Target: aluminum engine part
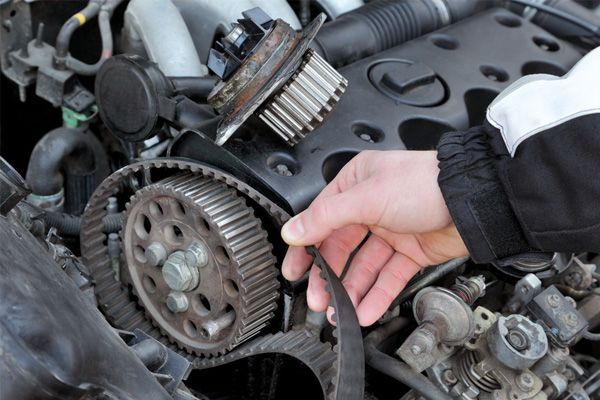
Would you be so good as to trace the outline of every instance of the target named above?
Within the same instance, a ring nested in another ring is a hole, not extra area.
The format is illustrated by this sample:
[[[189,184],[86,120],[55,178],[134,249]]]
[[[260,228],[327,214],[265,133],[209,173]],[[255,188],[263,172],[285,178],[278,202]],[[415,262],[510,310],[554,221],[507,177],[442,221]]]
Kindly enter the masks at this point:
[[[541,292],[542,288],[542,284],[540,280],[536,275],[529,273],[518,281],[515,286],[514,292],[512,296],[508,301],[505,307],[509,313],[516,313],[524,308],[535,296]]]
[[[457,283],[452,290],[436,287],[428,287],[418,292],[413,301],[413,312],[419,327],[412,332],[397,351],[398,356],[414,369],[420,372],[432,366],[452,352],[451,346],[461,346],[472,337],[475,329],[472,310],[469,305],[485,292],[485,283],[482,277],[466,278]]]
[[[546,335],[542,327],[521,315],[514,314],[507,317],[500,316],[497,321],[487,332],[487,339],[490,349],[500,362],[509,368],[521,370],[531,367],[546,354],[548,347]]]
[[[274,21],[259,8],[243,12],[244,16],[221,41],[217,43],[217,48],[211,50],[208,62],[209,68],[224,80],[213,89],[208,99],[209,103],[224,116],[218,128],[216,144],[223,145],[233,134],[260,106],[265,105],[257,114],[287,143],[293,145],[320,124],[335,105],[346,88],[347,81],[319,56],[307,48],[326,18],[322,13],[301,32],[294,31],[287,23],[280,19]]]
[[[123,250],[127,267],[122,270],[121,279],[132,286],[149,319],[178,346],[199,355],[219,355],[254,336],[266,325],[273,314],[278,296],[277,272],[270,244],[260,222],[242,198],[224,184],[208,178],[183,173],[145,187],[136,192],[127,206],[122,235]],[[161,246],[168,256],[162,266],[154,254]]]
[[[544,384],[542,378],[547,379],[548,375],[557,374],[555,381],[558,383],[564,376],[560,374],[562,370],[562,363],[556,364],[556,368],[544,375],[540,375],[529,369],[516,369],[510,368],[499,360],[499,351],[506,352],[515,357],[514,350],[495,349],[490,341],[490,337],[498,336],[494,331],[499,322],[495,314],[482,307],[478,307],[474,310],[475,336],[464,347],[427,370],[428,376],[452,396],[464,399],[509,400],[535,399],[542,400],[547,398],[547,394],[542,391]],[[545,365],[549,366],[554,363],[550,361]],[[546,345],[545,336],[542,340]],[[545,362],[543,357],[540,362]]]
[[[558,345],[562,347],[570,346],[579,340],[581,336],[588,326],[588,322],[580,312],[575,307],[575,302],[571,299],[564,296],[560,292],[555,286],[550,286],[539,294],[528,304],[527,309],[544,327],[548,332],[548,336]]]

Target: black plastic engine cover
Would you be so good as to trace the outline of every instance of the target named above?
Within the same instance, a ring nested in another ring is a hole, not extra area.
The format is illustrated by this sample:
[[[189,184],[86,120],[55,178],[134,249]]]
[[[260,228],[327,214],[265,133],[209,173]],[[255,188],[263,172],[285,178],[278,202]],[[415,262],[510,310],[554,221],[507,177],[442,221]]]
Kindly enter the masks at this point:
[[[362,150],[411,149],[421,150],[434,149],[443,132],[463,129],[482,123],[487,106],[497,94],[523,75],[538,73],[562,75],[582,57],[571,45],[556,38],[537,26],[503,9],[492,9],[433,33],[347,66],[339,70],[349,81],[347,90],[336,107],[321,126],[293,148],[288,148],[260,121],[250,121],[220,150],[216,150],[197,135],[184,135],[172,149],[171,155],[192,158],[210,163],[259,183],[267,195],[274,192],[274,200],[287,203],[282,205],[294,213],[303,210],[345,163]],[[233,163],[230,156],[238,159]]]

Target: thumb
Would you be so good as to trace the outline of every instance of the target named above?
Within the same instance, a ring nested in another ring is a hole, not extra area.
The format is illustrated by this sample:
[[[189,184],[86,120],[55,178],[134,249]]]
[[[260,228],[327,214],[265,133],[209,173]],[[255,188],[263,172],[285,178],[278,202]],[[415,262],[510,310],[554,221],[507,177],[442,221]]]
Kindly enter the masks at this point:
[[[304,246],[318,243],[324,240],[335,230],[354,224],[370,224],[375,216],[366,215],[364,210],[374,211],[373,207],[369,207],[370,197],[361,184],[347,191],[326,197],[317,197],[313,203],[305,210],[288,221],[282,228],[281,235],[285,242],[293,246]]]

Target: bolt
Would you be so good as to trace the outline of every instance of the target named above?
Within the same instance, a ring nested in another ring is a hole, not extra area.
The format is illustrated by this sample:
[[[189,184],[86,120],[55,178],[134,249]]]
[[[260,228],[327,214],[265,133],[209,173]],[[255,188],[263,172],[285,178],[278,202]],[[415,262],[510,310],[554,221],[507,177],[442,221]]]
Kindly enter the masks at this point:
[[[293,174],[292,172],[287,165],[283,164],[277,164],[275,167],[275,172],[283,176],[292,176]]]
[[[531,373],[527,372],[523,372],[518,376],[516,381],[517,385],[520,388],[525,391],[527,391],[531,390],[534,386],[535,382],[534,378]]]
[[[575,313],[574,312],[570,312],[565,315],[564,319],[567,325],[568,325],[571,327],[573,327],[577,325],[579,321],[579,319]]]
[[[418,345],[414,345],[411,347],[411,351],[413,355],[418,355],[422,353],[423,351],[423,349]]]
[[[146,249],[144,254],[149,265],[154,267],[162,265],[167,259],[167,254],[166,250],[163,245],[159,242],[152,242]]]
[[[371,136],[367,133],[361,133],[359,136],[360,139],[366,142],[373,143],[374,143],[374,141]]]
[[[106,208],[107,214],[117,214],[118,212],[118,205],[117,198],[112,196],[108,198],[108,200]]]
[[[581,284],[583,280],[583,277],[581,273],[576,271],[571,273],[567,276],[567,280],[571,282],[568,283],[572,286],[577,286]]]
[[[509,344],[515,349],[519,351],[525,350],[529,348],[529,341],[526,335],[522,331],[515,329],[510,329],[507,334],[506,338]]]
[[[443,380],[446,385],[453,385],[457,383],[458,381],[457,377],[451,369],[448,369],[444,371],[443,370],[442,377]]]
[[[39,48],[43,46],[43,38],[44,26],[45,26],[43,22],[41,22],[38,26],[38,28],[34,45],[35,47]]]
[[[182,251],[176,251],[169,256],[162,267],[162,274],[166,284],[173,290],[178,291],[188,291],[193,289],[198,285],[199,279],[199,272],[196,266],[188,266],[185,259],[185,253]]]
[[[187,297],[181,292],[170,292],[166,299],[166,304],[169,310],[174,313],[178,313],[187,311],[189,304]]]
[[[213,320],[210,320],[202,324],[202,333],[209,338],[213,338],[218,335],[221,331],[225,329],[234,323],[236,316],[236,312],[232,310],[217,318]]]
[[[550,307],[555,308],[559,306],[560,304],[560,300],[561,300],[559,295],[555,293],[551,295],[546,298],[547,302],[550,306]]]
[[[185,259],[188,266],[199,268],[203,267],[207,265],[209,261],[209,257],[208,250],[203,243],[198,242],[192,244],[185,253]]]

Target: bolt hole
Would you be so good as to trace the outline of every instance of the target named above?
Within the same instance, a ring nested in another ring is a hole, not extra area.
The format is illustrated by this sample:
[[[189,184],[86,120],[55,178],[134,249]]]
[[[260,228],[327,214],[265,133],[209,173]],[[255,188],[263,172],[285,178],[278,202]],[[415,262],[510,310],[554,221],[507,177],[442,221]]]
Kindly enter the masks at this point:
[[[145,290],[149,293],[155,293],[156,289],[156,284],[153,278],[148,275],[144,275],[144,276],[142,280],[142,284]]]
[[[198,314],[202,316],[206,316],[210,313],[211,309],[211,305],[208,299],[202,294],[197,294],[193,299],[192,304],[194,309]]]
[[[230,260],[229,256],[226,251],[224,247],[220,246],[217,246],[214,251],[215,258],[216,258],[219,263],[224,264],[228,264]]]
[[[210,230],[210,226],[208,222],[203,218],[202,217],[198,217],[197,222],[197,227],[198,231],[202,234],[207,234]]]
[[[150,220],[147,216],[143,214],[139,214],[134,225],[134,229],[137,235],[142,239],[147,239],[150,233],[152,228],[152,224]]]
[[[384,134],[382,130],[368,124],[359,122],[352,125],[351,131],[360,139],[365,142],[370,143],[377,143],[383,140]]]
[[[433,44],[438,47],[447,50],[456,50],[459,46],[459,42],[451,36],[443,34],[435,34],[430,36],[430,39]]]
[[[518,27],[522,25],[521,20],[515,16],[510,15],[506,14],[495,15],[495,20],[501,25],[510,28],[514,28]]]
[[[168,225],[170,226],[165,227],[164,232],[166,238],[172,243],[177,244],[181,244],[184,240],[184,235],[181,229],[176,225]]]
[[[533,42],[541,49],[548,52],[555,52],[559,50],[560,48],[559,44],[555,41],[547,37],[539,36],[534,36],[533,38]]]
[[[10,13],[10,17],[15,17],[17,13],[17,10],[11,10]]]
[[[279,152],[271,155],[267,158],[267,166],[274,172],[279,175],[288,177],[293,176],[297,174],[299,170],[299,165],[293,157],[289,154],[283,152]]]
[[[176,204],[175,209],[177,215],[182,217],[186,215],[186,209],[183,203],[182,203],[178,201]]]
[[[503,82],[508,81],[509,77],[508,73],[501,68],[489,65],[484,65],[480,67],[480,72],[487,78],[493,81],[499,82]]]
[[[481,317],[483,320],[488,320],[489,318],[488,314],[484,313],[483,314],[482,312]]]
[[[198,330],[194,322],[190,320],[185,320],[183,324],[184,330],[188,336],[193,337],[199,336],[198,335]]]
[[[226,293],[229,297],[237,297],[239,293],[239,290],[237,284],[232,280],[226,280],[224,284],[224,289]]]
[[[136,260],[141,263],[146,263],[147,261],[147,259],[145,255],[145,250],[142,246],[138,245],[136,245],[133,250],[133,253]]]
[[[163,216],[164,213],[162,207],[156,202],[151,202],[149,206],[150,214],[156,217],[160,217]]]

